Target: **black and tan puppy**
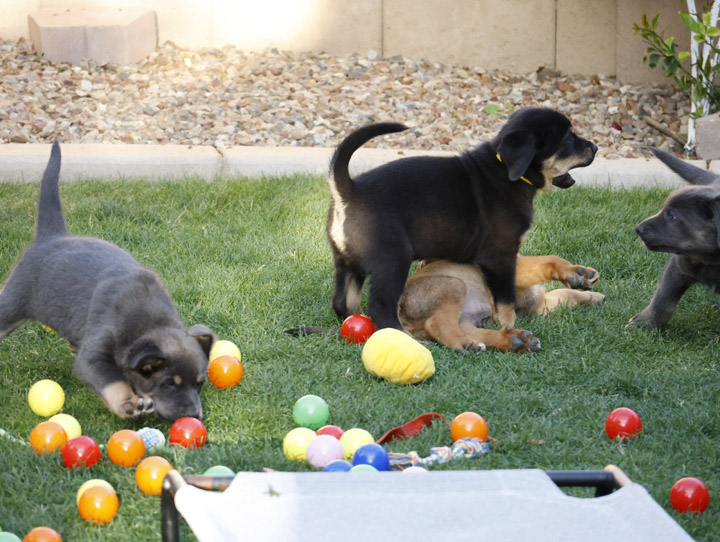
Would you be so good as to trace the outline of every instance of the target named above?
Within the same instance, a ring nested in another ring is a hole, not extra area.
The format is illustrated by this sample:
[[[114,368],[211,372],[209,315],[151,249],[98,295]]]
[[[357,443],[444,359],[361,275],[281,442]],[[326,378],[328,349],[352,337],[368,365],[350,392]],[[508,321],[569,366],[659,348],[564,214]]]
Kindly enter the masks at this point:
[[[97,239],[71,236],[66,228],[61,206],[58,186],[61,158],[59,145],[55,143],[41,183],[35,239],[16,265],[0,293],[0,341],[28,319],[34,319],[53,328],[69,342],[76,354],[75,369],[77,376],[99,395],[111,411],[124,419],[152,413],[171,421],[184,416],[202,417],[202,409],[199,393],[205,379],[214,334],[202,324],[185,329],[176,313],[170,296],[158,275],[140,266],[129,254],[113,244]]]
[[[483,351],[486,347],[506,352],[530,352],[539,350],[541,342],[526,331],[505,328],[498,330],[483,328],[487,322],[496,319],[493,300],[482,272],[477,265],[437,260],[421,266],[408,280],[399,302],[399,318],[405,330],[418,340],[436,340],[452,349]],[[546,315],[561,306],[571,307],[600,303],[604,300],[604,295],[596,292],[577,291],[591,289],[599,278],[599,273],[591,268],[573,264],[557,256],[518,256],[516,270],[516,311],[519,316],[534,314]],[[560,281],[567,287],[546,291],[542,284],[551,281]]]
[[[655,328],[664,326],[671,318],[682,296],[691,285],[698,283],[708,285],[716,294],[720,289],[720,176],[693,166],[670,154],[656,149],[652,149],[655,155],[671,169],[692,185],[675,191],[667,198],[659,212],[640,223],[636,230],[646,247],[654,251],[671,253],[656,291],[649,305],[642,311],[630,319],[627,325]]]
[[[360,312],[361,290],[366,277],[371,276],[368,314],[378,327],[401,328],[397,308],[412,261],[419,259],[441,259],[475,264],[480,267],[495,304],[494,312],[502,325],[512,327],[515,321],[515,277],[516,257],[522,239],[533,219],[533,198],[538,190],[548,190],[554,185],[565,189],[575,183],[567,171],[592,163],[597,148],[594,144],[574,134],[569,120],[562,113],[542,108],[529,108],[514,112],[494,139],[458,157],[416,157],[397,160],[351,179],[347,170],[352,154],[367,141],[379,135],[405,130],[406,126],[391,123],[370,125],[350,134],[336,149],[331,164],[329,182],[331,201],[327,224],[327,233],[333,252],[335,275],[334,310],[342,318]]]

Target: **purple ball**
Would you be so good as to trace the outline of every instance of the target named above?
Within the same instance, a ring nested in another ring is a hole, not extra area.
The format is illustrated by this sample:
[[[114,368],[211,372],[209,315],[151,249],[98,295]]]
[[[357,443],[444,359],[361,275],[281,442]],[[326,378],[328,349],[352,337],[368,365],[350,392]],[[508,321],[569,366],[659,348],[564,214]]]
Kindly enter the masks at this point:
[[[323,472],[348,472],[352,468],[352,464],[348,461],[343,459],[337,459],[329,463],[324,467]]]
[[[330,435],[320,435],[311,440],[307,448],[306,455],[307,459],[312,466],[316,468],[323,468],[332,461],[343,458],[344,454],[344,450],[342,445],[338,439]]]
[[[353,465],[367,464],[373,466],[379,471],[388,471],[390,466],[388,454],[384,447],[376,443],[370,443],[362,446],[356,450],[353,456]]]

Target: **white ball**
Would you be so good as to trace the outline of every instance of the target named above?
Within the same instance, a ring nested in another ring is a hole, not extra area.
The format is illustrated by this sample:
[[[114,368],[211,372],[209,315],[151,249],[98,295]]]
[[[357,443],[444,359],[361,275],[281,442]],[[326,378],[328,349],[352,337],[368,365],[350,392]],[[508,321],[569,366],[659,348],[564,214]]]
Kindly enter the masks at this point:
[[[150,450],[154,448],[163,446],[165,443],[165,436],[160,430],[153,428],[148,427],[144,427],[136,432],[140,435],[144,442],[146,450]]]

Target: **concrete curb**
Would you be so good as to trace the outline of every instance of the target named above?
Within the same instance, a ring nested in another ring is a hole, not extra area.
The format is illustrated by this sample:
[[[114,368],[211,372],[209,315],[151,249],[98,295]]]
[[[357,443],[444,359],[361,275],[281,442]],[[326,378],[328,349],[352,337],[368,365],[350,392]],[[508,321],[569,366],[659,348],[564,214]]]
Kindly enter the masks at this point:
[[[102,144],[62,144],[63,162],[61,180],[66,181],[85,179],[103,180],[132,179],[164,180],[197,177],[207,180],[226,177],[246,177],[281,176],[297,174],[326,174],[333,148],[271,147],[224,147],[165,145]],[[599,157],[589,167],[575,170],[572,174],[579,186],[598,186],[622,189],[641,187],[678,188],[685,183],[656,159],[627,159],[609,160]],[[46,165],[50,150],[50,144],[0,144],[0,182],[39,181]],[[350,170],[355,174],[402,157],[427,155],[452,156],[451,152],[438,151],[392,150],[365,148],[354,154]],[[712,162],[709,170],[720,173],[720,163]],[[705,161],[689,161],[698,167],[705,168]]]

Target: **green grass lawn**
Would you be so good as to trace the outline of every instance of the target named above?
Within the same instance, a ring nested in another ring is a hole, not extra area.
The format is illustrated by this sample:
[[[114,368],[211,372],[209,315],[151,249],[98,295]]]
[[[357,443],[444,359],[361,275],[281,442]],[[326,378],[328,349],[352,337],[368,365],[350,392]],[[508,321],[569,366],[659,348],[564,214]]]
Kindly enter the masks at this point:
[[[282,330],[302,324],[339,326],[330,306],[333,266],[323,230],[328,198],[323,178],[310,177],[166,182],[84,182],[61,185],[68,227],[76,234],[97,236],[116,243],[163,276],[186,324],[206,323],[222,338],[236,342],[243,352],[244,378],[237,387],[224,391],[207,384],[202,394],[209,443],[198,451],[165,447],[160,453],[184,474],[199,473],[219,463],[236,470],[310,470],[283,457],[281,440],[293,426],[291,407],[302,394],[318,394],[330,404],[332,422],[345,428],[363,427],[376,437],[422,413],[435,411],[449,418],[469,409],[485,416],[495,441],[488,456],[452,463],[451,469],[598,469],[614,463],[643,486],[696,540],[716,540],[720,522],[717,500],[720,489],[720,354],[718,300],[709,290],[696,286],[686,294],[666,331],[625,330],[626,321],[648,304],[667,256],[646,251],[633,231],[638,222],[658,210],[667,192],[659,190],[620,191],[576,188],[537,196],[536,221],[524,245],[525,254],[556,254],[602,272],[596,289],[608,295],[604,305],[519,320],[518,327],[532,330],[543,342],[539,354],[459,354],[431,344],[437,374],[420,385],[401,387],[374,379],[362,368],[361,347],[348,345],[332,336],[288,337]],[[104,454],[100,464],[86,470],[67,470],[57,455],[38,456],[26,445],[0,436],[0,527],[22,537],[32,526],[51,525],[68,541],[160,540],[160,501],[137,490],[133,470],[113,465]],[[39,419],[25,401],[30,385],[43,377],[60,382],[67,395],[64,411],[77,417],[86,433],[103,445],[117,429],[153,426],[167,432],[169,425],[155,420],[125,422],[113,416],[72,374],[72,357],[63,340],[30,322],[0,344],[1,429],[24,442]],[[37,184],[0,184],[0,277],[4,280],[33,233]],[[76,509],[75,494],[82,481],[104,477],[120,494],[120,512],[109,525],[95,527],[83,522]],[[711,491],[710,509],[698,516],[675,514],[667,499],[673,482],[686,475],[702,478]],[[632,442],[612,442],[604,435],[604,417],[617,406],[628,406],[642,415],[643,434]],[[431,447],[451,444],[449,429],[438,423],[416,438],[391,444],[393,451],[415,450],[426,456]]]

